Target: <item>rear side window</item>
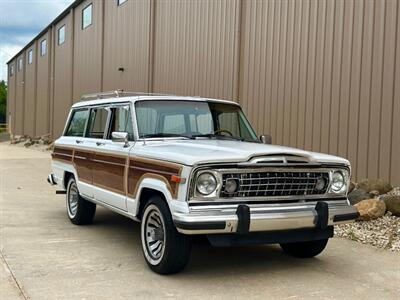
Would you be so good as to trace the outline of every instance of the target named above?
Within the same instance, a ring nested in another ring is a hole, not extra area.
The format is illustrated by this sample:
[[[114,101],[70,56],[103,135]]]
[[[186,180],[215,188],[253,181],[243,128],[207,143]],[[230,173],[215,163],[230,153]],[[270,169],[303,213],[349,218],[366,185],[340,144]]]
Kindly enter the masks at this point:
[[[72,117],[65,135],[67,136],[71,136],[82,137],[84,134],[85,127],[88,116],[88,110],[86,109],[82,110],[74,111]]]
[[[104,108],[93,108],[90,113],[89,123],[88,125],[89,131],[88,129],[87,137],[91,138],[95,138],[102,139],[104,136],[104,134],[106,127],[108,115],[108,110]]]

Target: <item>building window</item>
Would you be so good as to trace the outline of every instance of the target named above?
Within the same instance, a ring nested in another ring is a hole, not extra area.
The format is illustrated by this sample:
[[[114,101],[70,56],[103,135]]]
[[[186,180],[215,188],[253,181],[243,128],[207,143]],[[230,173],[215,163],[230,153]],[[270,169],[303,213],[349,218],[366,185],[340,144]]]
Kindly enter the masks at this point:
[[[21,71],[22,69],[22,65],[23,61],[21,57],[20,59],[19,57],[17,67],[18,71]]]
[[[46,39],[45,39],[41,41],[40,46],[40,55],[43,56],[46,54],[47,48],[47,43]]]
[[[58,45],[60,45],[64,43],[65,41],[65,25],[64,25],[58,29]]]
[[[10,76],[10,77],[14,75],[14,65],[10,65],[10,70],[9,68]]]
[[[28,64],[32,64],[33,60],[33,51],[31,48],[28,52]]]
[[[126,2],[128,0],[117,0],[117,5],[119,6]]]
[[[92,4],[90,4],[82,10],[82,29],[84,29],[91,25],[92,23]]]

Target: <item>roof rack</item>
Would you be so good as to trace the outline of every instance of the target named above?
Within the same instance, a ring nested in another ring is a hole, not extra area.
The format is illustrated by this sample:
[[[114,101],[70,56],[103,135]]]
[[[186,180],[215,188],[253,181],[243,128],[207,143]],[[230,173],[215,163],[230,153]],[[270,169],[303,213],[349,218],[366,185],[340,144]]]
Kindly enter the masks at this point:
[[[82,96],[80,100],[90,100],[103,99],[117,97],[141,96],[173,96],[169,94],[156,93],[138,92],[123,91],[125,90],[119,89],[118,90],[101,92],[100,93],[88,94]]]

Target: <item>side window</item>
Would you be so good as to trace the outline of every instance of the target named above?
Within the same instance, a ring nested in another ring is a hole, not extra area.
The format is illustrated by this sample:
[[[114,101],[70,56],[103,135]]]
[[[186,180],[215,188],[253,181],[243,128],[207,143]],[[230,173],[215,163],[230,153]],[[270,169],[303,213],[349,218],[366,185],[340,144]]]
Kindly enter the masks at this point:
[[[102,139],[104,136],[105,129],[106,127],[108,114],[108,110],[104,108],[93,108],[90,113],[90,115],[88,127],[89,128],[86,136],[90,138],[95,138]]]
[[[108,139],[111,139],[111,133],[114,132],[127,132],[128,134],[128,139],[131,141],[135,140],[134,139],[132,121],[131,114],[129,108],[129,106],[120,106],[122,107],[112,108],[112,115],[110,124],[110,128],[108,134]]]
[[[85,126],[88,116],[88,110],[86,109],[84,110],[80,110],[74,111],[70,122],[67,130],[65,134],[65,136],[70,136],[83,137],[84,133]]]
[[[40,56],[44,56],[46,54],[47,50],[47,43],[46,39],[45,39],[41,41],[40,44]]]
[[[84,29],[91,25],[92,23],[92,10],[93,4],[91,3],[82,10],[82,29]]]

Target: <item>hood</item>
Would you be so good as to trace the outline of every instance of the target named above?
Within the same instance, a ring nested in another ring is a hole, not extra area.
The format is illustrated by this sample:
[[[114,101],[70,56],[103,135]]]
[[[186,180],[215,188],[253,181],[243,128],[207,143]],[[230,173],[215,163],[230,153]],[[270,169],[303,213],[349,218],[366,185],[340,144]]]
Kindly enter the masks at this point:
[[[306,151],[294,148],[276,145],[270,145],[258,143],[242,142],[230,140],[222,140],[204,139],[192,140],[180,140],[164,139],[164,140],[140,142],[136,143],[133,150],[134,154],[143,157],[164,160],[186,165],[194,165],[208,163],[220,163],[245,162],[256,156],[287,155],[291,155],[303,157],[312,162],[342,164],[349,165],[348,160],[338,157],[330,155]]]

